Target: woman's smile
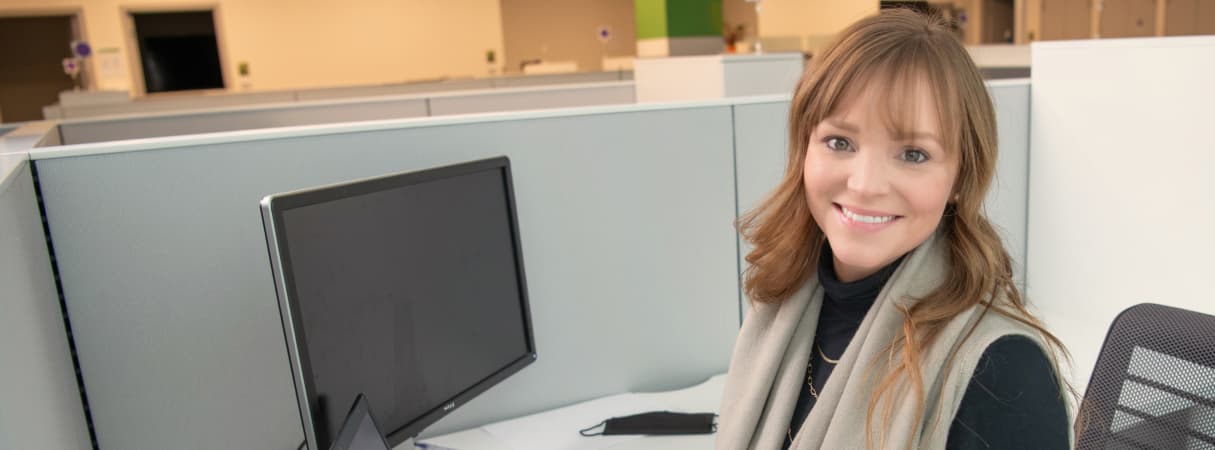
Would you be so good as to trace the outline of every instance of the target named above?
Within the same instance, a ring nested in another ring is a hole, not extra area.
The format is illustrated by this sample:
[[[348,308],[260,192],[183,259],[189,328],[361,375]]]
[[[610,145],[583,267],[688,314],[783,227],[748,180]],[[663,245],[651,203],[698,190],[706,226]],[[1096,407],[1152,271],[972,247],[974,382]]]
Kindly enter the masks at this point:
[[[894,224],[897,220],[902,218],[902,216],[887,214],[875,211],[846,206],[833,202],[838,216],[843,223],[850,228],[860,231],[871,232],[880,231]]]

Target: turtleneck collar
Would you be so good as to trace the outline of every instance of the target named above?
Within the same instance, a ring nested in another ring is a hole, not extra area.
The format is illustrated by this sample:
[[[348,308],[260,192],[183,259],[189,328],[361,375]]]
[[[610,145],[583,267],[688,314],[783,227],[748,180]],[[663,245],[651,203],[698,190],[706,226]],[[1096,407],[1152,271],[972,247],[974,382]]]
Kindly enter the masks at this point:
[[[876,272],[862,279],[846,283],[839,280],[834,269],[833,254],[828,241],[824,240],[817,270],[820,283],[825,290],[825,297],[839,306],[854,306],[858,308],[867,310],[905,256],[902,256]]]

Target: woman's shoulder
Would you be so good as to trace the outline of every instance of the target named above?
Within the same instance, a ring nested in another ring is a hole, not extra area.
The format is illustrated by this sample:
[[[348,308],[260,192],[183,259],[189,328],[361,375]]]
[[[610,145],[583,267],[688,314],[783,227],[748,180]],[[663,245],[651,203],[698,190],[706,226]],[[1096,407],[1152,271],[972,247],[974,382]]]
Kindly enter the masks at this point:
[[[1007,335],[997,339],[986,348],[973,372],[956,414],[954,423],[949,432],[947,449],[979,448],[1024,448],[1059,449],[1070,448],[1068,426],[1070,422],[1054,365],[1037,343],[1022,335]]]
[[[1030,317],[1019,317],[1015,313],[1003,311],[994,307],[988,308],[982,305],[975,305],[973,313],[974,320],[973,329],[969,334],[970,345],[966,345],[974,353],[980,354],[984,352],[995,343],[1010,337],[1022,337],[1015,341],[1027,345],[1032,343],[1043,349],[1047,348],[1041,332],[1030,324],[1035,320]]]
[[[1031,317],[1023,320],[992,308],[983,311],[979,305],[972,316],[972,330],[968,333],[962,333],[964,340],[958,343],[956,349],[954,370],[959,379],[969,379],[973,376],[982,373],[995,362],[1009,362],[1015,366],[1018,362],[1041,361],[1053,368],[1055,358],[1041,331],[1026,322],[1033,322]]]

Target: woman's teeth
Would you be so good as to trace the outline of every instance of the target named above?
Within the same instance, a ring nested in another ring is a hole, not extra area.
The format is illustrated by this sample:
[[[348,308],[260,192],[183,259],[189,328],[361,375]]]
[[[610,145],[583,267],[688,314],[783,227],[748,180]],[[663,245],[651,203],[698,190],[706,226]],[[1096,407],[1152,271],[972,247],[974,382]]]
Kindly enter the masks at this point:
[[[865,223],[876,224],[885,223],[894,220],[896,216],[867,216],[855,213],[841,206],[841,210],[846,217],[853,221]]]

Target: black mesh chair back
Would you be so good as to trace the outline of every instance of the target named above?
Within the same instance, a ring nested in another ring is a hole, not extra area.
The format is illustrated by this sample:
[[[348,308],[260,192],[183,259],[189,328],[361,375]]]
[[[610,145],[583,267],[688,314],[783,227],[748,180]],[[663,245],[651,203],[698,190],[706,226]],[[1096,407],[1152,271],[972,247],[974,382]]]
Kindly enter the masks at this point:
[[[1077,449],[1215,449],[1215,316],[1154,304],[1142,304],[1127,309],[1116,318],[1107,335],[1083,400],[1077,419]]]

